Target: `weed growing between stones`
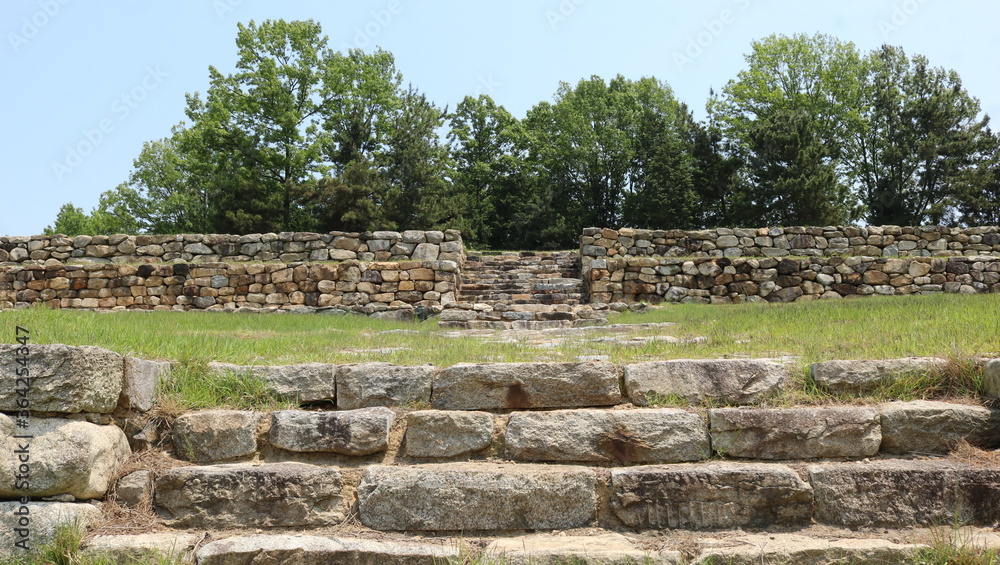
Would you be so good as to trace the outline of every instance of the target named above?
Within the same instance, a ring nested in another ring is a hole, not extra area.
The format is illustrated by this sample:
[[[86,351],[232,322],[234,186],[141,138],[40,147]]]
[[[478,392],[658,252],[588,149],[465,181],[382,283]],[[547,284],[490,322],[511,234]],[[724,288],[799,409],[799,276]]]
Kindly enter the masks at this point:
[[[158,396],[161,400],[161,411],[165,417],[174,416],[186,410],[214,408],[252,409],[273,411],[298,407],[299,403],[293,399],[275,393],[269,389],[265,380],[250,374],[226,372],[221,375],[212,374],[208,369],[206,360],[199,359],[188,359],[176,364],[172,367],[170,379],[160,384]]]
[[[0,561],[1,565],[116,565],[123,562],[114,555],[91,552],[84,552],[81,546],[84,536],[84,528],[80,525],[71,523],[58,525],[51,540],[37,548],[27,556],[14,556]],[[144,555],[131,555],[127,561],[132,565],[183,565],[183,555],[165,555],[155,552],[150,552]]]

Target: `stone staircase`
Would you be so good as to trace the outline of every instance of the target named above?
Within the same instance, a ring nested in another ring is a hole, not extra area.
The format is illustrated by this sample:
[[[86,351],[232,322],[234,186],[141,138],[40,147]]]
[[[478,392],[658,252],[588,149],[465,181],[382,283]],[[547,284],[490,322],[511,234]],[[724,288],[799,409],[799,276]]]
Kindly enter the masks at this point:
[[[1000,521],[1000,473],[990,450],[979,461],[947,454],[961,440],[987,451],[1000,445],[1000,410],[976,404],[921,401],[858,405],[767,406],[798,377],[785,362],[762,359],[670,360],[616,365],[607,362],[467,364],[439,367],[383,364],[251,366],[211,364],[207,375],[254,374],[272,391],[298,397],[300,406],[272,412],[205,410],[189,412],[151,431],[135,409],[155,367],[167,378],[163,365],[142,368],[142,360],[123,360],[96,348],[33,346],[33,355],[45,365],[77,368],[44,375],[34,399],[49,410],[73,410],[76,406],[41,403],[81,397],[99,375],[131,383],[123,393],[109,389],[93,406],[133,406],[122,428],[69,420],[65,424],[114,431],[119,440],[158,445],[165,452],[149,466],[120,477],[108,498],[141,508],[151,504],[157,520],[149,534],[134,534],[131,520],[117,533],[104,532],[87,540],[88,552],[113,552],[121,563],[142,552],[177,553],[200,565],[332,563],[645,563],[681,565],[731,563],[907,563],[952,524],[966,524],[962,533],[977,544],[1000,547],[1000,536],[988,529]],[[905,371],[934,370],[942,359],[882,361],[830,361],[810,367],[818,387],[860,390]],[[78,482],[79,467],[71,466],[34,496],[57,496],[62,502],[30,502],[39,533],[45,511],[78,510],[77,516],[94,522],[95,505],[73,501],[102,497],[82,488],[110,488],[109,476]],[[31,454],[33,470],[53,469],[63,455],[49,448],[53,426],[39,419]],[[983,366],[990,390],[1000,391],[1000,359]],[[17,502],[0,503],[7,532],[16,532]],[[94,449],[94,465],[123,457]],[[471,561],[480,554],[494,561]],[[50,384],[60,393],[48,398]],[[16,457],[10,442],[6,458]]]
[[[580,277],[580,257],[578,252],[506,252],[499,254],[469,254],[462,269],[461,282],[456,303],[445,305],[439,324],[444,327],[466,329],[545,329],[565,327],[577,327],[600,324],[607,318],[608,308],[603,305],[587,305],[583,282]]]

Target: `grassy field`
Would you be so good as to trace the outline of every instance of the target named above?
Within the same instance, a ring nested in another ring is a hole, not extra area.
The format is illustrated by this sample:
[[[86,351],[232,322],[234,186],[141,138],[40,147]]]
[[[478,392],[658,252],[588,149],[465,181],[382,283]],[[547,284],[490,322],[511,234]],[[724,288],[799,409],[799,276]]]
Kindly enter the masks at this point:
[[[251,365],[315,362],[343,363],[381,361],[403,364],[431,363],[440,366],[469,362],[575,361],[580,355],[601,355],[618,364],[652,359],[796,356],[803,364],[818,360],[918,356],[943,356],[964,359],[982,356],[1000,357],[1000,295],[934,295],[781,304],[709,305],[670,305],[642,314],[626,313],[612,317],[614,324],[674,324],[632,328],[626,335],[605,330],[546,332],[529,336],[509,333],[456,337],[456,333],[438,329],[434,320],[416,324],[386,322],[355,316],[248,314],[197,312],[127,312],[105,313],[65,310],[30,309],[0,312],[0,320],[7,334],[0,342],[13,343],[15,324],[30,330],[33,344],[60,343],[75,345],[98,345],[120,353],[151,359],[223,361]]]

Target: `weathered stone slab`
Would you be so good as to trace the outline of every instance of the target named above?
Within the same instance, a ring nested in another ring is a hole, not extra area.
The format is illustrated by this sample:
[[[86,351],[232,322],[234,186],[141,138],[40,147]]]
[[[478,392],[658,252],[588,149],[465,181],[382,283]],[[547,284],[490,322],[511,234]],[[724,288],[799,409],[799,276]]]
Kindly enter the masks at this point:
[[[86,542],[82,548],[83,556],[108,556],[117,559],[116,563],[126,563],[145,562],[151,558],[153,563],[162,563],[155,558],[167,560],[167,562],[179,562],[201,538],[203,534],[195,533],[175,533],[171,532],[129,535],[100,535]]]
[[[778,533],[744,535],[715,542],[711,540],[701,540],[708,546],[718,542],[718,547],[705,548],[693,563],[697,565],[707,565],[724,563],[728,565],[757,565],[764,563],[771,565],[829,565],[835,563],[867,564],[874,565],[911,562],[924,546],[912,544],[899,544],[880,539],[831,539],[811,537],[799,534]]]
[[[625,365],[625,387],[630,400],[634,404],[642,406],[647,405],[658,395],[674,395],[682,397],[688,402],[697,403],[709,399],[738,404],[749,404],[779,392],[784,388],[788,378],[788,370],[785,365],[769,360],[718,359],[714,360],[679,360],[657,361]]]
[[[512,565],[540,565],[573,563],[604,564],[683,563],[681,552],[672,551],[647,551],[638,547],[621,534],[609,532],[595,535],[583,536],[543,534],[500,538],[495,540],[486,547],[485,554],[494,557]]]
[[[297,463],[276,463],[263,465],[235,464],[174,468],[158,478],[155,483],[156,511],[170,526],[184,528],[229,528],[240,529],[258,527],[320,527],[336,524],[345,518],[345,505],[341,493],[341,474],[338,469]]]
[[[32,379],[27,395],[30,402],[30,410],[40,412],[78,413],[82,412],[109,413],[116,407],[123,386],[124,366],[123,358],[118,354],[99,347],[83,346],[76,347],[57,344],[53,345],[32,345],[28,347],[27,363],[28,377]],[[18,369],[25,369],[16,360],[23,357],[16,344],[0,344],[0,411],[17,411],[22,409],[17,402],[24,399],[16,390],[24,388],[17,380]]]
[[[132,472],[118,479],[115,489],[115,494],[117,501],[131,507],[137,506],[145,500],[151,500],[152,496],[152,476],[150,471],[145,469]]]
[[[984,378],[984,386],[986,390],[986,394],[994,398],[1000,398],[1000,359],[993,359],[986,363],[983,374]]]
[[[889,402],[880,406],[882,433],[881,451],[891,454],[910,454],[947,453],[963,439],[976,447],[991,449],[1000,446],[1000,410],[977,406],[932,401]]]
[[[430,400],[432,379],[435,369],[431,365],[409,366],[396,365],[385,363],[367,363],[363,364],[339,366],[337,370],[337,407],[342,410],[381,406],[399,406],[412,403],[426,403]]]
[[[175,421],[173,432],[175,453],[178,458],[195,462],[208,462],[232,460],[253,455],[258,450],[257,429],[263,415],[248,411],[220,410],[209,410],[183,414]]]
[[[380,407],[334,412],[312,412],[296,410],[274,412],[270,432],[270,443],[276,447],[290,451],[301,452],[331,452],[346,455],[367,455],[387,450],[389,431],[394,420],[394,413],[388,408]]]
[[[812,488],[789,467],[777,464],[704,463],[612,469],[613,511],[628,527],[646,529],[678,528],[695,529],[753,527],[808,524],[812,515]]]
[[[713,409],[709,411],[712,447],[717,453],[731,457],[758,459],[806,459],[832,457],[869,457],[878,453],[882,437],[877,409],[861,407],[827,407],[820,408],[765,409],[757,408],[733,408]]]
[[[834,391],[861,392],[870,390],[903,374],[912,373],[923,373],[943,370],[949,361],[944,359],[934,358],[905,358],[901,359],[875,360],[838,360],[813,363],[811,369],[814,380],[820,385]]]
[[[13,502],[0,502],[0,559],[9,558],[23,558],[27,552],[22,549],[25,545],[31,550],[36,549],[52,540],[59,525],[79,524],[83,527],[101,518],[101,511],[98,506],[86,503],[42,502],[30,502],[26,505],[13,500]],[[26,529],[20,521],[24,514],[29,515],[29,523]],[[22,545],[15,546],[16,542]]]
[[[28,427],[18,427],[10,417],[0,414],[0,468],[10,471],[0,474],[0,497],[15,498],[25,495],[34,497],[70,495],[79,500],[102,498],[107,493],[114,468],[131,454],[127,438],[119,428],[66,419],[30,417]],[[19,471],[27,456],[27,475]]]
[[[374,466],[367,468],[358,490],[358,508],[361,521],[367,526],[379,530],[441,530],[456,531],[558,529],[581,527],[591,522],[596,516],[596,475],[592,470],[582,467],[562,466],[451,463],[405,467]]]
[[[990,525],[1000,519],[1000,469],[976,469],[954,462],[934,460],[888,460],[865,463],[850,463],[818,465],[809,468],[810,481],[815,493],[815,521],[829,525],[895,527],[932,526],[957,522],[975,525]]]
[[[434,378],[431,403],[437,409],[472,410],[544,408],[562,408],[615,405],[621,400],[617,367],[609,363],[528,363],[460,364],[441,370]]]
[[[356,565],[380,565],[388,563],[407,565],[425,565],[447,562],[451,559],[459,557],[459,549],[452,545],[424,543],[410,543],[349,538],[332,538],[304,535],[253,535],[232,537],[209,543],[197,552],[198,565],[253,565],[265,563],[300,564],[350,563]]]
[[[492,444],[493,424],[492,414],[482,412],[425,410],[407,413],[405,442],[407,455],[413,457],[436,458],[452,457],[485,449]]]
[[[512,414],[506,430],[506,450],[508,458],[527,461],[563,461],[637,463],[697,461],[710,457],[709,437],[705,423],[699,415],[679,409],[637,409],[633,410],[569,410],[538,412],[517,412]]]
[[[296,399],[300,402],[314,402],[324,400],[334,400],[336,388],[335,381],[336,365],[319,363],[279,366],[243,366],[225,363],[208,363],[209,370],[217,374],[230,373],[242,375],[249,374],[264,380],[269,390],[274,393]]]
[[[124,360],[124,377],[123,386],[119,400],[119,406],[127,410],[134,410],[144,412],[151,410],[156,400],[156,390],[158,382],[162,379],[169,378],[171,367],[169,362],[151,361],[126,356]]]

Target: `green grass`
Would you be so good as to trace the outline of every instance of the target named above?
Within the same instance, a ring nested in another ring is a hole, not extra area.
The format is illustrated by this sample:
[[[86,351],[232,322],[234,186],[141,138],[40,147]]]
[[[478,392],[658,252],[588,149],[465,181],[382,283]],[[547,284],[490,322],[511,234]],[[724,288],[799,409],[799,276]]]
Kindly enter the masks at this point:
[[[660,341],[622,343],[593,341],[599,332],[567,334],[563,343],[553,348],[524,339],[499,343],[494,337],[457,339],[438,329],[434,318],[418,325],[375,320],[359,316],[292,315],[191,312],[115,313],[36,309],[0,312],[9,335],[0,341],[13,342],[15,323],[30,330],[33,343],[64,343],[74,345],[99,345],[124,354],[153,359],[210,360],[250,365],[314,362],[344,363],[374,361],[445,366],[461,362],[575,361],[578,355],[606,354],[615,363],[676,358],[760,357],[794,355],[804,363],[833,359],[945,356],[959,359],[1000,355],[1000,294],[968,296],[942,295],[809,302],[788,304],[698,305],[671,305],[642,314],[626,313],[613,317],[612,322],[624,324],[670,322],[675,326],[638,329],[632,335],[645,339],[667,334],[681,339],[705,336],[705,343],[671,343]]]
[[[113,555],[94,552],[83,552],[81,545],[85,529],[75,524],[62,524],[57,527],[51,540],[24,555],[19,554],[0,560],[0,565],[117,565],[123,562]],[[171,556],[155,552],[150,552],[141,557],[131,556],[127,562],[131,565],[180,565],[184,562],[181,555]]]

